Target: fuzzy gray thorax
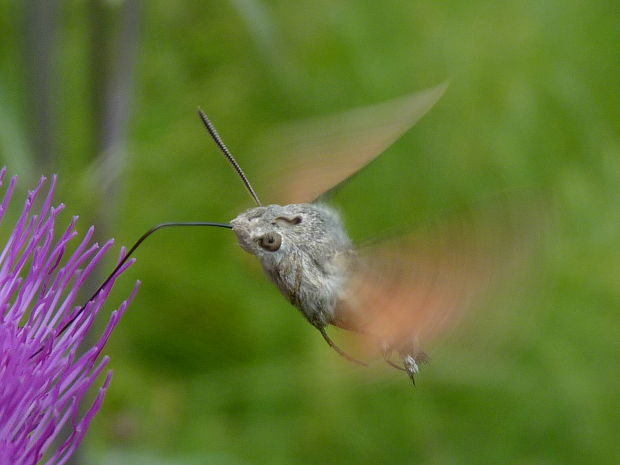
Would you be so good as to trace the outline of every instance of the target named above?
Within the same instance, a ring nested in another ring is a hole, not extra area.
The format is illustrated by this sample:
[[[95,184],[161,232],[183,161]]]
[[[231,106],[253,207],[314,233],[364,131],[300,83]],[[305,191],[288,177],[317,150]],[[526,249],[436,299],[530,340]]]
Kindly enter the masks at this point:
[[[321,204],[293,204],[285,206],[273,205],[253,208],[242,213],[230,222],[241,247],[259,259],[265,271],[291,303],[301,310],[304,315],[314,326],[321,328],[332,322],[336,306],[347,279],[351,261],[354,256],[351,242],[345,231],[339,215],[335,210]]]

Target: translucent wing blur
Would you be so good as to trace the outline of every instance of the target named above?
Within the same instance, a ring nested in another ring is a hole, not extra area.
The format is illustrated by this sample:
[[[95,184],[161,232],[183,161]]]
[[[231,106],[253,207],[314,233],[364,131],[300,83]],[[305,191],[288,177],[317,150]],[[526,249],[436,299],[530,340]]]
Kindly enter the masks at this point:
[[[405,353],[414,353],[429,340],[453,326],[474,303],[518,265],[522,265],[526,250],[532,246],[532,231],[540,231],[541,217],[531,212],[524,216],[514,205],[502,205],[455,218],[451,221],[433,225],[424,230],[391,239],[359,249],[359,260],[337,313],[336,326],[356,331],[368,336],[375,348],[381,347]]]
[[[331,189],[365,166],[393,143],[418,121],[436,103],[446,90],[447,82],[438,86],[385,102],[348,111],[344,113],[302,122],[287,126],[270,135],[261,150],[277,160],[279,167],[276,171],[270,173],[268,183],[271,188],[269,200],[281,204],[312,202],[322,194]]]

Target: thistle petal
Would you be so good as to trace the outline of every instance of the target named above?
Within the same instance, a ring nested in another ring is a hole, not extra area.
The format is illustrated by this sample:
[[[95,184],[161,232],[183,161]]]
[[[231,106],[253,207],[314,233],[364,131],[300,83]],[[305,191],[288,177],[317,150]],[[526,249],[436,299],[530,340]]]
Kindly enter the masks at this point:
[[[108,357],[100,357],[106,343],[138,290],[139,282],[129,297],[110,316],[107,324],[94,347],[81,349],[116,280],[134,261],[128,261],[95,297],[82,308],[75,300],[88,277],[110,249],[114,241],[109,241],[101,247],[92,243],[93,227],[89,229],[70,256],[66,251],[77,236],[75,216],[56,240],[55,225],[64,205],[52,206],[57,178],[53,176],[45,195],[41,195],[47,181],[43,177],[34,190],[29,192],[24,207],[0,256],[0,465],[36,464],[48,456],[47,465],[61,465],[69,459],[84,437],[93,418],[100,408],[111,379],[111,371],[107,371],[105,378],[92,404],[83,415],[79,413],[81,403],[108,364]],[[0,223],[4,218],[15,189],[16,177],[12,177],[8,183],[0,208]],[[59,437],[65,424],[72,424],[72,430],[66,438]],[[6,168],[0,171],[0,187],[5,184]],[[52,444],[62,444],[53,451]],[[119,262],[125,253],[123,248]]]

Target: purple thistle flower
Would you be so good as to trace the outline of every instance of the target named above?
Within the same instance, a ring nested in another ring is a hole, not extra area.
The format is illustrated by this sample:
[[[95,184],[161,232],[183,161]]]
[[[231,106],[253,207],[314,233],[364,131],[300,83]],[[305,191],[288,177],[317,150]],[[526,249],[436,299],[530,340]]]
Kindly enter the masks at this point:
[[[109,370],[92,404],[84,414],[80,415],[80,403],[108,363],[108,357],[100,358],[101,351],[138,289],[138,282],[131,295],[111,315],[104,331],[95,345],[83,353],[78,351],[108,296],[117,277],[132,264],[129,260],[84,308],[76,300],[78,292],[90,274],[112,245],[111,239],[101,247],[91,241],[94,230],[92,226],[69,257],[63,257],[70,243],[77,235],[75,228],[77,217],[73,218],[68,228],[56,239],[54,232],[55,220],[65,206],[52,207],[56,180],[54,176],[46,196],[37,202],[45,183],[45,177],[28,195],[24,208],[0,256],[0,465],[36,464],[47,458],[46,464],[63,464],[70,458],[83,438],[94,416],[100,408],[111,378]],[[0,209],[0,223],[4,217],[16,184],[16,176],[8,184]],[[72,425],[72,431],[66,439],[58,437],[65,423]],[[0,187],[4,182],[6,168],[0,171]],[[57,450],[51,450],[51,445],[61,443]],[[126,252],[121,249],[121,260]],[[35,204],[41,205],[37,213]]]

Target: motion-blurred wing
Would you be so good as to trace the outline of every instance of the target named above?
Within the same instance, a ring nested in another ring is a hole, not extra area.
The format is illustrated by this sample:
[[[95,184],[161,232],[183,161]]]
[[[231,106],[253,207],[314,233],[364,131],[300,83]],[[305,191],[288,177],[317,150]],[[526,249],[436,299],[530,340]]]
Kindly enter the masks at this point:
[[[507,211],[493,210],[475,218],[462,217],[450,223],[438,224],[418,233],[401,236],[382,243],[361,248],[359,264],[354,272],[337,313],[336,326],[360,332],[377,346],[405,352],[417,351],[418,346],[453,326],[468,309],[501,277],[505,277],[508,271],[513,271],[526,250],[532,243],[531,232],[540,226],[540,218],[530,217],[531,224],[514,222],[514,217],[508,220]]]
[[[389,101],[348,111],[344,113],[289,125],[270,135],[267,143],[263,150],[276,160],[279,165],[278,171],[269,174],[269,183],[273,192],[270,200],[280,204],[312,202],[321,195],[346,179],[366,165],[393,143],[418,121],[439,99],[447,89],[447,82],[438,86]]]

